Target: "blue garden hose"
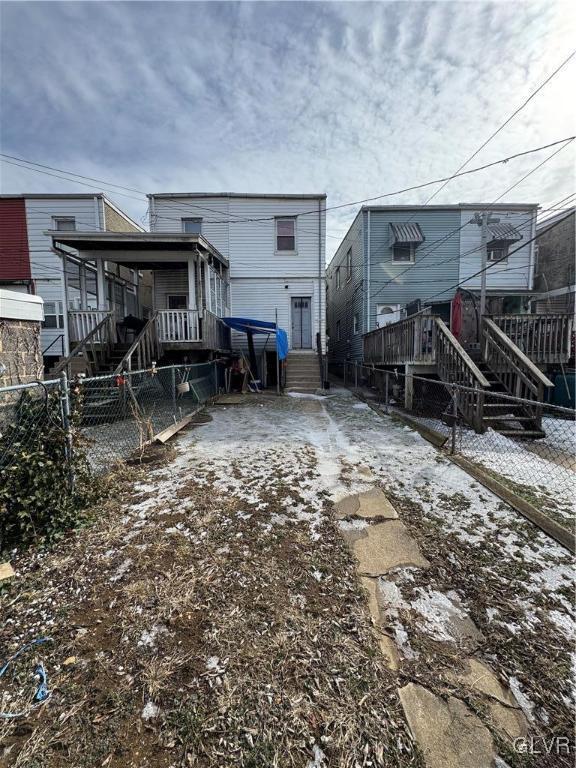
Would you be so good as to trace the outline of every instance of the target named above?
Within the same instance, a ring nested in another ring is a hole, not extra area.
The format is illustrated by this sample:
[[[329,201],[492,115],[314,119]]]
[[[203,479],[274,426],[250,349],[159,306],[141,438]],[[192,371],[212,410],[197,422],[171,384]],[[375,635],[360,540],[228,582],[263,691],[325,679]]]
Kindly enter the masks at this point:
[[[51,696],[47,686],[47,675],[43,664],[39,663],[35,668],[34,673],[38,680],[38,684],[33,698],[33,702],[28,711],[15,713],[10,713],[0,712],[0,718],[9,719],[25,716],[33,709],[44,703]],[[0,669],[0,678],[4,675],[10,664],[16,660],[20,655],[29,650],[36,645],[40,645],[47,642],[51,642],[53,638],[47,637],[43,637],[31,641],[23,646],[11,657],[6,662]]]

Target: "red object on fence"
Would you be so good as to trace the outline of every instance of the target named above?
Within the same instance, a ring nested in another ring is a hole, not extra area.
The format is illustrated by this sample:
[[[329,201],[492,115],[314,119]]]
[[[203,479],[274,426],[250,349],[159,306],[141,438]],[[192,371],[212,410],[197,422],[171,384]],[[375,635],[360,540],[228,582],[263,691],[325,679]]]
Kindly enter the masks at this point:
[[[126,378],[123,375],[119,374],[115,376],[115,386],[118,387],[124,386],[126,382]]]
[[[458,339],[460,336],[462,329],[462,296],[460,292],[457,292],[452,302],[451,321],[451,330],[454,336]]]

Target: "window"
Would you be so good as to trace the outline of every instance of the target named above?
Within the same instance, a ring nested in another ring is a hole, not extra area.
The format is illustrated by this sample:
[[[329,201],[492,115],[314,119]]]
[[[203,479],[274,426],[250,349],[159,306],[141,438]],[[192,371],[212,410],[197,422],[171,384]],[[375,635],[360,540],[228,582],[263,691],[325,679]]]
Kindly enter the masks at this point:
[[[201,218],[181,218],[182,226],[182,232],[186,233],[195,234],[201,234],[202,220]]]
[[[355,313],[353,317],[353,332],[355,335],[359,333],[360,322],[359,313]]]
[[[391,323],[398,322],[401,318],[402,313],[401,310],[401,306],[398,304],[393,305],[377,304],[376,307],[376,323],[377,327],[382,327]]]
[[[175,310],[186,309],[188,304],[188,299],[187,294],[180,294],[178,295],[167,295],[167,301],[168,309]]]
[[[489,244],[488,247],[487,258],[488,262],[506,261],[508,257],[508,245],[495,245],[493,246]]]
[[[352,250],[351,248],[347,250],[346,258],[347,280],[351,280],[352,276]]]
[[[337,266],[335,275],[336,277],[336,289],[340,289],[341,285],[340,267],[338,267]]]
[[[53,228],[58,231],[76,231],[75,219],[74,217],[53,217]]]
[[[296,220],[293,218],[280,218],[276,220],[276,250],[292,252],[296,250],[296,236],[295,232],[296,228]]]
[[[341,322],[339,319],[336,323],[336,336],[338,341],[342,340],[341,339]]]
[[[62,309],[62,302],[58,301],[46,301],[44,304],[44,312],[45,318],[42,324],[45,329],[60,329],[64,327],[64,319]]]
[[[393,262],[414,262],[415,258],[415,243],[395,243],[393,247]]]

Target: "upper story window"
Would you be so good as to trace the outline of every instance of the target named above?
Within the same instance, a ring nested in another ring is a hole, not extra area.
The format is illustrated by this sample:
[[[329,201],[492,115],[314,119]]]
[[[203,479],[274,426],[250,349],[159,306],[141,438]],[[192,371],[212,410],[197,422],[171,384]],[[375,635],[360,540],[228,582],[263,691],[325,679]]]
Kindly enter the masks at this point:
[[[496,262],[500,261],[503,262],[507,261],[508,255],[508,245],[490,245],[489,243],[487,251],[487,260],[490,262]]]
[[[75,218],[73,217],[53,217],[53,228],[58,231],[75,231],[76,227]]]
[[[186,233],[195,234],[201,234],[202,222],[202,218],[181,218],[182,226],[182,232]]]
[[[336,289],[339,289],[341,286],[341,280],[340,267],[337,267],[336,270],[335,274],[336,280]]]
[[[296,250],[296,218],[276,218],[276,251],[293,252]]]
[[[352,278],[352,250],[351,248],[347,250],[346,259],[347,280],[351,280]]]
[[[393,262],[403,262],[410,263],[415,261],[415,243],[396,243],[393,247]]]
[[[416,249],[425,239],[420,226],[414,222],[409,221],[405,222],[390,223],[390,228],[392,251],[392,261],[399,263],[413,263],[415,260]]]

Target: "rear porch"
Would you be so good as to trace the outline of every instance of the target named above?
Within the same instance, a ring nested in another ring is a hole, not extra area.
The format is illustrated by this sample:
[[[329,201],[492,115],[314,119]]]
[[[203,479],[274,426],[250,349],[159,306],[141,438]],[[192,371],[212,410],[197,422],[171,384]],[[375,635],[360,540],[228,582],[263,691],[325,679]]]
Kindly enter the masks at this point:
[[[124,233],[50,232],[54,249],[66,263],[70,259],[79,260],[81,265],[91,265],[96,278],[91,290],[86,280],[80,280],[80,289],[72,301],[69,285],[65,282],[66,307],[65,328],[69,351],[58,363],[53,372],[58,372],[74,362],[76,369],[86,366],[90,373],[111,370],[111,365],[122,370],[136,366],[144,367],[166,355],[174,359],[205,359],[213,353],[230,350],[230,331],[220,320],[229,312],[229,297],[228,260],[200,235],[185,233],[164,234],[156,233]],[[120,265],[138,274],[148,270],[152,276],[152,308],[144,308],[136,304],[126,312],[126,306],[115,302],[107,286],[106,275],[110,265]]]

